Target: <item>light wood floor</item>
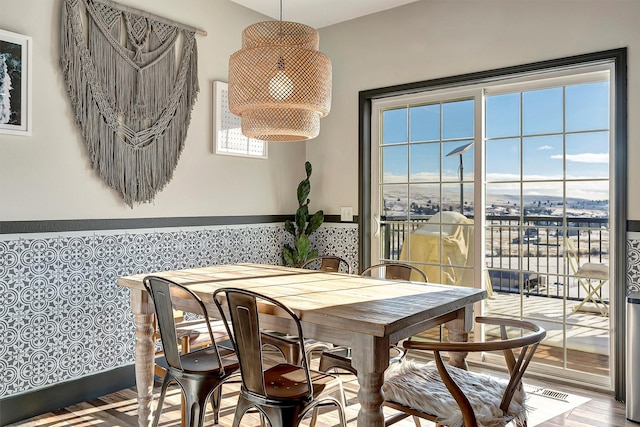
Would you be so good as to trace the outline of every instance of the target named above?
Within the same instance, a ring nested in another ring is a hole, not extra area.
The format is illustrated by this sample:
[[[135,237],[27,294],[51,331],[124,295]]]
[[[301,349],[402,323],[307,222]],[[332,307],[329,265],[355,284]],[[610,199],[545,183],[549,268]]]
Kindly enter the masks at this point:
[[[137,405],[135,388],[133,388],[120,391],[91,401],[85,402],[12,425],[13,426],[30,427],[34,426],[51,427],[73,426],[77,427],[90,426],[109,426],[138,427],[136,411]],[[603,427],[626,426],[636,426],[640,425],[626,420],[624,404],[615,401],[610,394],[543,382],[533,379],[528,379],[526,384],[550,388],[554,390],[591,398],[588,402],[539,425],[545,427],[568,426],[596,426]],[[180,426],[180,399],[177,388],[170,389],[162,414],[160,425],[163,427]],[[232,425],[236,397],[238,388],[238,384],[230,384],[223,387],[223,401],[219,426],[228,427]],[[347,416],[349,426],[356,427],[356,419],[359,406],[357,402],[357,381],[352,375],[342,374],[348,401]],[[333,409],[325,408],[316,426],[323,427],[337,425],[337,418]],[[259,426],[259,421],[254,415],[250,414],[243,419],[242,427]],[[415,425],[408,419],[394,425],[400,427],[410,427]],[[206,426],[213,425],[212,417],[209,410]],[[423,421],[423,426],[434,425]]]

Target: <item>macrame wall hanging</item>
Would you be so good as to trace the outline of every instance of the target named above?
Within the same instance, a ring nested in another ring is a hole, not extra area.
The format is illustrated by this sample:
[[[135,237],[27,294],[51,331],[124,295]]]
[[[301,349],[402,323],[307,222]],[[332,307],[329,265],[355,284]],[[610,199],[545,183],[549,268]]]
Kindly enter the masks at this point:
[[[197,50],[194,29],[120,5],[109,0],[63,0],[61,66],[77,124],[81,130],[93,169],[107,184],[116,190],[130,207],[135,203],[151,202],[155,196],[170,180],[184,145],[193,107],[199,88],[197,76]],[[182,52],[177,59],[176,49],[180,44]]]

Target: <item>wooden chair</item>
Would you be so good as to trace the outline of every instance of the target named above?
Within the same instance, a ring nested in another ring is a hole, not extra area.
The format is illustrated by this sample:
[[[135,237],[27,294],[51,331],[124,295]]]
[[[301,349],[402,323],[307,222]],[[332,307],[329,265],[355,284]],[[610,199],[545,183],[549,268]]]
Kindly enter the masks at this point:
[[[203,302],[188,289],[172,281],[160,277],[146,276],[143,284],[153,300],[157,322],[165,358],[168,365],[165,372],[153,423],[154,427],[158,425],[167,388],[170,383],[177,382],[180,386],[184,400],[183,408],[187,427],[201,427],[204,422],[206,405],[210,399],[214,408],[214,423],[218,423],[218,413],[221,396],[221,385],[233,375],[239,366],[233,350],[219,347],[209,321],[209,315]],[[185,347],[179,348],[174,308],[175,300],[189,300],[194,313],[200,315],[205,321],[206,328],[211,345],[191,352],[185,352]]]
[[[399,280],[408,281],[413,277],[415,281],[427,282],[427,278],[424,272],[411,265],[402,263],[394,262],[374,265],[367,268],[360,274],[363,276],[382,277],[389,280]],[[344,346],[338,346],[323,351],[320,356],[319,369],[324,372],[334,369],[344,370],[357,375],[357,371],[352,365],[351,349]],[[404,352],[399,346],[392,345],[389,351],[389,360],[391,364],[400,361],[404,355]]]
[[[242,383],[232,427],[238,427],[245,413],[250,410],[258,410],[261,415],[268,420],[270,426],[287,427],[296,427],[309,412],[313,410],[312,427],[315,423],[318,405],[333,404],[338,408],[340,424],[346,427],[344,391],[340,379],[324,373],[310,370],[306,353],[302,328],[299,317],[281,302],[255,292],[236,288],[220,288],[214,292],[213,299],[221,312],[239,360]],[[300,350],[300,364],[279,363],[274,366],[269,366],[263,351],[259,306],[266,306],[292,321]]]
[[[301,268],[311,268],[322,271],[327,272],[338,272],[342,271],[348,273],[346,274],[351,274],[351,266],[348,261],[340,257],[331,255],[323,255],[325,256],[320,256],[309,259],[302,264]]]
[[[389,369],[385,376],[383,388],[385,399],[384,405],[402,412],[387,418],[385,425],[390,425],[409,416],[419,417],[435,422],[437,426],[452,425],[463,425],[467,427],[476,427],[480,421],[487,426],[489,422],[503,426],[512,421],[521,426],[526,426],[526,412],[522,382],[522,378],[539,344],[546,334],[544,329],[530,322],[500,318],[477,317],[476,322],[500,327],[500,337],[497,341],[477,342],[441,342],[405,341],[403,345],[405,349],[432,351],[436,361],[422,366],[406,360]],[[509,372],[509,379],[503,381],[484,375],[445,365],[441,352],[488,352],[502,350]],[[513,328],[514,338],[510,338],[508,332]]]

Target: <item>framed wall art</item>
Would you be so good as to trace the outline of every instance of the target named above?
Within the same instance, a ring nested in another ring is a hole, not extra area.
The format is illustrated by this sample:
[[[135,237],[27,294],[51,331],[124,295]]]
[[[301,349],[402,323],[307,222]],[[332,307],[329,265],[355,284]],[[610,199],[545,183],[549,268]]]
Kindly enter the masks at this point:
[[[241,131],[241,118],[229,112],[228,101],[228,84],[220,81],[213,81],[213,97],[214,149],[216,154],[231,155],[266,159],[268,154],[267,150],[268,146],[266,141],[249,138],[243,135]]]
[[[7,31],[0,30],[0,133],[26,136],[31,135],[31,78],[32,38],[27,36]]]

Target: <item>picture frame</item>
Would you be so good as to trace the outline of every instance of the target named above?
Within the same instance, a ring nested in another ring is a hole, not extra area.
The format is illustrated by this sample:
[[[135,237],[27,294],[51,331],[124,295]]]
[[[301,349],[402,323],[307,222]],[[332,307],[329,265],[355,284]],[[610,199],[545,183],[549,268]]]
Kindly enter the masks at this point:
[[[4,30],[0,30],[0,133],[27,136],[31,135],[32,129],[31,111],[32,107],[32,38],[28,36],[19,34]]]
[[[228,100],[228,83],[220,81],[213,81],[213,121],[214,125],[213,138],[214,151],[216,154],[256,158],[264,159],[268,158],[268,143],[265,141],[249,138],[243,135],[241,131],[241,121],[240,117],[233,114],[229,111]]]

